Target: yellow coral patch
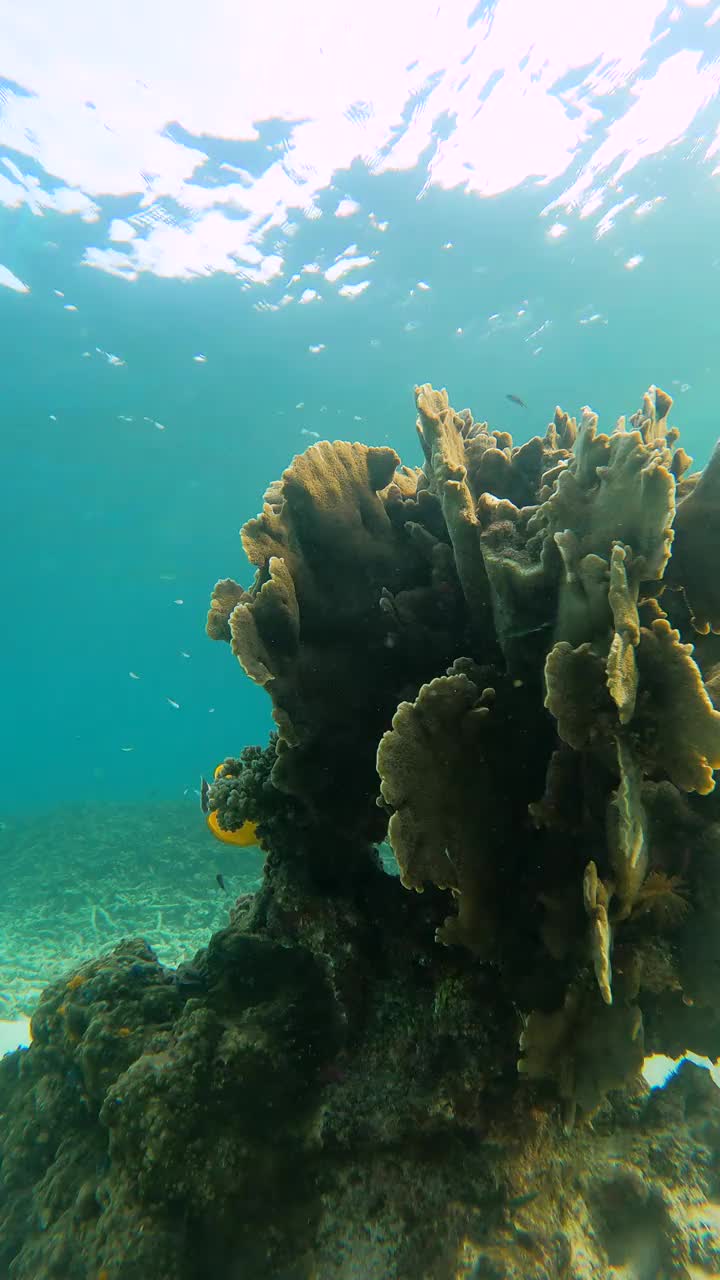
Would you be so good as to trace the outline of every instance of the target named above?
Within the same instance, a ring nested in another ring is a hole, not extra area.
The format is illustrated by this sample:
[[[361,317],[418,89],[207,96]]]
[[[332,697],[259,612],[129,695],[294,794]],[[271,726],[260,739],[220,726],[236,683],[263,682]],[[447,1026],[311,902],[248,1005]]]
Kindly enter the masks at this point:
[[[216,766],[214,770],[214,778],[217,779],[221,776],[228,777],[232,777],[233,775],[229,773],[222,773],[225,768],[225,762],[223,761]]]
[[[220,827],[216,812],[214,811],[207,815],[207,825],[214,836],[222,842],[240,847],[250,847],[259,844],[256,824],[249,821],[244,822],[241,827],[236,830],[226,830]]]

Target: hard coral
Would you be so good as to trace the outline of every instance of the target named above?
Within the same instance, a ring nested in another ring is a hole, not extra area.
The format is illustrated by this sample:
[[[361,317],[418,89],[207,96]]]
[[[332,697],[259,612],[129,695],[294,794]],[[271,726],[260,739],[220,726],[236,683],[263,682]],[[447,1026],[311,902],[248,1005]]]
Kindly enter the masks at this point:
[[[671,398],[651,387],[637,413],[602,435],[595,414],[585,408],[580,423],[558,410],[544,434],[516,448],[510,436],[451,408],[447,393],[425,385],[415,388],[423,470],[403,469],[393,451],[321,442],[300,456],[268,492],[263,514],[244,528],[243,542],[258,575],[249,591],[221,583],[210,613],[210,634],[227,636],[246,671],[270,691],[279,735],[270,784],[293,795],[309,823],[377,838],[384,828],[372,808],[374,744],[387,829],[405,887],[451,890],[458,911],[437,927],[437,939],[497,965],[497,985],[537,1028],[562,1023],[563,1058],[548,1052],[534,1058],[531,1074],[553,1076],[562,1095],[582,1078],[583,1047],[603,1034],[612,1042],[615,1066],[604,1083],[574,1085],[574,1098],[585,1112],[598,1106],[609,1086],[636,1070],[644,1010],[653,1019],[661,970],[671,994],[684,970],[682,916],[695,912],[707,937],[720,920],[720,904],[708,914],[699,877],[677,892],[684,872],[679,851],[655,837],[656,787],[709,795],[720,763],[720,713],[713,704],[718,653],[707,648],[706,681],[692,645],[695,636],[720,620],[702,564],[704,528],[714,548],[720,454],[701,475],[687,474],[690,462],[669,422]],[[641,960],[669,926],[680,950],[643,988]],[[623,978],[614,980],[614,950],[623,955]],[[256,818],[243,807],[236,818]]]
[[[376,740],[395,706],[403,680],[403,657],[389,641],[392,623],[379,604],[382,593],[408,592],[430,586],[432,570],[425,555],[390,516],[407,485],[394,450],[356,444],[319,442],[298,457],[268,492],[262,514],[242,528],[243,545],[258,574],[249,593],[226,581],[217,585],[207,623],[211,637],[228,639],[245,673],[269,691],[278,732],[273,785],[304,802],[313,812],[342,826],[365,827],[372,838],[382,829],[372,803],[376,785],[369,741]]]

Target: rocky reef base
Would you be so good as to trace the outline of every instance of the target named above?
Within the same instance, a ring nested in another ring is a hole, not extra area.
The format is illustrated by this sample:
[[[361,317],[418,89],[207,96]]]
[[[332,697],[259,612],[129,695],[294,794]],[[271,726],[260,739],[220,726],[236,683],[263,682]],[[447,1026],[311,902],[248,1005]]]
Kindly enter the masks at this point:
[[[443,894],[408,895],[376,862],[349,897],[312,891],[276,864],[258,896],[238,900],[228,925],[188,967],[166,970],[144,941],[128,941],[48,988],[33,1019],[33,1043],[0,1063],[0,1274],[10,1280],[235,1280],[548,1280],[622,1277],[626,1280],[696,1279],[720,1273],[720,1095],[707,1072],[685,1063],[662,1091],[642,1086],[609,1095],[593,1119],[568,1131],[552,1088],[517,1077],[518,1014],[497,1001],[493,977],[456,950],[436,947],[431,937],[444,912]]]

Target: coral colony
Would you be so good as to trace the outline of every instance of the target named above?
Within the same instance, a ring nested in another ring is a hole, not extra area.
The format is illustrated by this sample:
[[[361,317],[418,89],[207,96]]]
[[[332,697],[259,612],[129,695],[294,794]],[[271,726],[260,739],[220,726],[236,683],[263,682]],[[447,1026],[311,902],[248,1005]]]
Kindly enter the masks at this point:
[[[640,1075],[647,1054],[720,1054],[720,811],[713,772],[720,767],[720,453],[696,472],[669,422],[670,397],[652,387],[638,412],[605,435],[588,409],[579,422],[559,410],[545,432],[523,445],[450,407],[446,392],[416,387],[422,467],[403,466],[393,449],[321,440],[294,459],[241,534],[254,582],[219,581],[207,617],[210,637],[228,642],[245,674],[269,693],[277,732],[220,765],[205,797],[215,835],[250,832],[267,853],[263,887],[234,904],[229,923],[187,967],[164,970],[146,943],[129,941],[46,990],[33,1020],[33,1047],[2,1062],[0,1100],[7,1153],[0,1175],[0,1260],[17,1280],[37,1277],[178,1280],[245,1275],[251,1280],[481,1280],[588,1280],[599,1275],[698,1276],[720,1271],[720,1233],[712,1204],[720,1155],[720,1097],[708,1074],[684,1063],[665,1090],[651,1092]],[[387,839],[401,874],[389,875],[377,849]]]

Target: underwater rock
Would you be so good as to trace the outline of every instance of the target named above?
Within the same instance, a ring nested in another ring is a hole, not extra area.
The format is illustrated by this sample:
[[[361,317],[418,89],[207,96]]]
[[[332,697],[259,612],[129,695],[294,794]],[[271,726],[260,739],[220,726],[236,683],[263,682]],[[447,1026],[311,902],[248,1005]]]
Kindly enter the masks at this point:
[[[365,953],[358,906],[342,911],[318,897],[297,904],[313,923],[293,946],[246,931],[252,913],[243,909],[197,962],[207,976],[207,994],[178,1002],[173,983],[141,943],[125,943],[102,961],[84,966],[75,994],[87,989],[88,1026],[133,1015],[131,1036],[108,1038],[104,1072],[88,1094],[78,1063],[84,1037],[69,1040],[60,1010],[73,977],[44,993],[38,1041],[0,1062],[0,1273],[16,1280],[150,1277],[154,1280],[231,1280],[240,1273],[256,1280],[412,1280],[498,1275],[515,1280],[594,1280],[623,1267],[628,1275],[660,1274],[687,1278],[693,1264],[712,1274],[720,1265],[720,1239],[713,1202],[720,1149],[720,1093],[704,1071],[685,1063],[661,1094],[641,1089],[602,1103],[593,1128],[577,1126],[568,1138],[551,1094],[533,1078],[547,1074],[541,1058],[557,1040],[529,1023],[525,1041],[530,1081],[518,1092],[513,1070],[514,1020],[485,967],[456,963],[461,953],[423,941],[422,921],[397,909],[409,896],[388,876],[388,897],[373,914],[379,930],[372,955]],[[626,1017],[597,1000],[592,1020],[583,1019],[581,1059],[572,1047],[575,1076],[567,1096],[591,1107],[627,1067],[607,1057],[605,1018]],[[346,969],[349,957],[365,990],[361,1005],[329,992],[337,964]],[[169,992],[163,1020],[137,993],[155,989]],[[131,978],[136,962],[147,970]]]
[[[302,1178],[308,1123],[316,1117],[319,1065],[336,1052],[339,1042],[330,993],[311,955],[230,928],[215,936],[194,964],[204,975],[206,992],[184,999],[174,973],[163,968],[144,942],[126,942],[45,991],[34,1018],[32,1046],[0,1061],[0,1274],[23,1278],[108,1276],[108,1280],[129,1280],[141,1275],[157,1280],[224,1274],[225,1250],[242,1249],[248,1275],[291,1274],[293,1242],[275,1243],[273,1198],[293,1184],[294,1214],[308,1212]]]

